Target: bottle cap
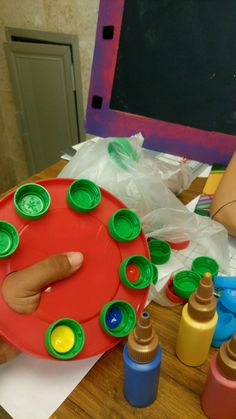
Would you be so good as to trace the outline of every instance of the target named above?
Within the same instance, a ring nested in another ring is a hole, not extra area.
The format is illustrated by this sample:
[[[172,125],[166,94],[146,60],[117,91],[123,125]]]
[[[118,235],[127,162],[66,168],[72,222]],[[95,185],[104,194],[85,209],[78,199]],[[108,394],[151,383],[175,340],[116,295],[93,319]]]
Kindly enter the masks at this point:
[[[195,272],[199,273],[202,278],[206,272],[210,272],[213,277],[217,275],[219,270],[219,266],[217,262],[213,259],[209,257],[201,256],[193,260],[192,265],[192,270]]]
[[[17,248],[19,244],[19,237],[18,232],[14,226],[6,221],[0,220],[0,258],[4,258],[10,256]]]
[[[135,326],[136,322],[136,313],[132,305],[125,301],[121,300],[114,300],[107,303],[101,310],[99,318],[101,326],[106,333],[115,337],[119,338],[127,336]]]
[[[222,314],[231,312],[222,304],[221,303],[221,298],[219,298],[221,297],[217,298],[217,311],[219,315]]]
[[[14,206],[17,213],[22,217],[26,219],[38,219],[45,215],[49,208],[51,199],[49,194],[47,190],[42,186],[38,184],[34,183],[29,183],[21,186],[17,189],[14,195]]]
[[[223,306],[227,308],[230,311],[234,313],[236,313],[236,290],[230,289],[224,289],[221,296],[220,295],[219,300]]]
[[[136,152],[130,143],[127,138],[117,137],[108,143],[108,147],[107,147],[109,155],[115,162],[118,166],[125,170],[129,169],[128,165],[130,160],[136,161],[137,159],[137,154]]]
[[[207,321],[213,318],[215,314],[216,310],[216,299],[213,294],[213,285],[212,278],[211,274],[207,272],[201,280],[199,285],[196,291],[190,296],[188,304],[188,312],[190,316],[195,320],[202,322]]]
[[[216,276],[212,279],[214,280],[214,284],[215,288],[231,289],[235,289],[236,291],[236,276]]]
[[[231,380],[235,381],[236,379],[236,332],[235,332],[231,339],[223,344],[220,348],[216,359],[216,363],[218,368],[224,377]]]
[[[60,359],[65,360],[73,358],[80,353],[84,346],[85,341],[85,337],[84,332],[82,326],[78,322],[73,319],[67,318],[63,318],[56,321],[49,326],[46,332],[45,337],[45,344],[48,351],[53,357]]]
[[[188,247],[190,242],[191,241],[185,240],[187,241],[177,242],[169,242],[168,240],[168,242],[170,246],[173,250],[182,250]]]
[[[130,357],[135,361],[141,363],[146,363],[151,361],[155,358],[158,347],[159,342],[158,337],[153,328],[152,325],[149,313],[146,311],[144,311],[139,318],[136,326],[133,331],[129,334],[128,339],[128,352]]]
[[[67,192],[67,202],[71,208],[78,212],[88,212],[96,208],[99,204],[101,200],[101,192],[99,188],[96,184],[89,180],[85,179],[80,179],[73,182],[70,186]]]
[[[148,242],[149,249],[151,258],[151,261],[155,264],[162,264],[166,263],[169,259],[170,258],[171,250],[170,245],[166,242],[161,240],[157,240],[155,239]]]
[[[140,255],[135,255],[127,258],[122,261],[120,265],[119,272],[120,279],[125,286],[129,288],[138,289],[143,289],[149,286],[153,280],[154,275],[153,266],[151,262],[144,256]]]
[[[192,293],[196,290],[199,285],[201,278],[199,274],[190,270],[185,270],[178,272],[174,275],[173,284],[175,293],[179,296],[186,299],[189,298]]]
[[[158,270],[155,264],[152,264],[153,270],[153,277],[152,281],[154,285],[157,283],[158,279]]]
[[[141,231],[141,223],[139,217],[132,211],[128,209],[124,208],[117,211],[112,215],[108,222],[108,228],[111,236],[117,241],[124,242],[133,240],[138,237]]]
[[[224,340],[218,340],[213,338],[211,344],[211,346],[216,348],[220,348],[220,346],[226,341]]]
[[[236,329],[236,319],[234,315],[230,313],[218,313],[218,320],[215,331],[213,337],[214,340],[221,340],[223,341],[228,339],[231,337],[233,333]]]
[[[175,294],[173,285],[173,281],[174,277],[172,275],[168,281],[166,285],[165,291],[166,293],[167,298],[171,301],[177,304],[183,304],[188,301],[187,300],[186,298],[183,298],[176,294]]]

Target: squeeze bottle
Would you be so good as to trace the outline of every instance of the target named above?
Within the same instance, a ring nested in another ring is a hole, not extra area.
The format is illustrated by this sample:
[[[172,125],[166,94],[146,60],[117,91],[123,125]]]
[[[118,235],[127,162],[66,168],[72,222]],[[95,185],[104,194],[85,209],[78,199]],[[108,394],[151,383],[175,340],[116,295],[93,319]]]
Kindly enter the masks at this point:
[[[176,349],[176,353],[179,359],[185,364],[191,366],[200,366],[207,358],[212,339],[217,322],[218,316],[216,310],[216,300],[213,294],[213,285],[210,272],[205,274],[201,281],[197,290],[190,296],[189,301],[183,308],[177,338]]]
[[[123,353],[124,365],[124,396],[130,404],[136,407],[144,407],[154,402],[157,396],[158,386],[159,382],[160,368],[162,353],[157,335],[153,329],[149,313],[145,310],[141,315],[134,330],[128,335],[128,343],[125,345]]]
[[[210,419],[236,419],[236,333],[235,333],[230,340],[222,345],[217,353],[212,358],[207,378],[201,398],[201,405],[204,412]]]

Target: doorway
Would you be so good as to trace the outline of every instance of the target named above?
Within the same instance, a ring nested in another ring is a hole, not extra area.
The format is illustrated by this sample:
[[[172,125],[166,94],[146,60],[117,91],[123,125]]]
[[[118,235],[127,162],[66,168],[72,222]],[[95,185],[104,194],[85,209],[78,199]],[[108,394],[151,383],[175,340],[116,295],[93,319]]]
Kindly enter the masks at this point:
[[[5,28],[7,41],[4,45],[16,106],[16,116],[19,129],[23,139],[30,174],[35,173],[56,162],[60,157],[64,150],[75,144],[85,140],[83,104],[78,43],[78,36],[72,35],[37,31],[14,28]]]

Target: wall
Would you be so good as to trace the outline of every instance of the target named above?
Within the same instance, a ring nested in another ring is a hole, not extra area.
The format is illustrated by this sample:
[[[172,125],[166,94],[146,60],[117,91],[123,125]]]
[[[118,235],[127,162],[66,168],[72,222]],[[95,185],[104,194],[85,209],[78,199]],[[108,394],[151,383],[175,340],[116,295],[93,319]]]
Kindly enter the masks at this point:
[[[28,173],[23,144],[16,123],[14,102],[3,45],[6,40],[5,31],[6,26],[19,28],[75,34],[79,35],[79,47],[81,66],[84,104],[84,109],[86,110],[87,97],[88,93],[91,66],[95,39],[97,18],[99,5],[99,0],[20,0],[0,0],[0,193],[19,182],[28,176]]]

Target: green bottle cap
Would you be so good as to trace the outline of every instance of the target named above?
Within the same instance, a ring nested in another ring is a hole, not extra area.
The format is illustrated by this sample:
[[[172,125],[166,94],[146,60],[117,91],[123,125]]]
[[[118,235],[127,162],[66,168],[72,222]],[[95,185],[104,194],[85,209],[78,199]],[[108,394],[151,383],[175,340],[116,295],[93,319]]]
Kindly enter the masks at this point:
[[[136,324],[136,313],[132,305],[125,301],[121,300],[114,300],[107,303],[101,310],[99,318],[101,326],[106,333],[112,336],[119,338],[127,336],[133,329]],[[115,328],[113,325],[114,322]],[[116,319],[119,318],[119,320]]]
[[[111,235],[116,241],[124,242],[133,240],[138,237],[141,231],[141,223],[139,217],[132,211],[128,209],[120,209],[114,213],[111,217],[108,222],[108,228]]]
[[[182,270],[184,271],[177,272],[174,276],[173,282],[174,292],[179,296],[185,298],[189,298],[192,293],[197,289],[199,285],[201,280],[201,276],[197,273],[190,270]]]
[[[47,190],[42,186],[38,184],[34,183],[29,183],[23,185],[17,189],[14,195],[14,205],[15,209],[20,216],[26,219],[37,219],[43,216],[48,211],[50,204],[50,196]]]
[[[193,260],[191,269],[195,272],[197,272],[202,278],[206,272],[207,272],[211,273],[213,277],[217,275],[219,270],[219,266],[217,262],[212,258],[203,256],[200,256]]]
[[[148,244],[151,258],[151,261],[155,264],[162,264],[166,263],[169,259],[170,258],[171,250],[170,246],[167,242],[160,240],[152,239],[154,240],[150,240]]]
[[[137,159],[137,154],[136,152],[130,143],[127,138],[117,137],[108,143],[107,149],[110,156],[115,162],[118,166],[125,170],[129,169],[128,164],[130,160],[136,161]]]
[[[87,179],[80,179],[74,181],[70,186],[67,193],[67,202],[71,208],[78,212],[88,212],[96,208],[99,204],[101,200],[101,192],[98,186],[93,182]]]
[[[153,281],[154,275],[154,271],[152,263],[144,256],[140,255],[134,255],[123,260],[120,265],[119,272],[120,279],[125,286],[129,288],[136,289],[143,289],[149,286]],[[139,274],[137,278],[132,278],[129,271],[129,266],[136,267],[138,270]]]
[[[11,255],[17,248],[19,244],[19,237],[18,232],[14,226],[6,221],[0,220],[0,258],[4,258]]]
[[[154,285],[157,283],[158,279],[158,270],[155,264],[152,264],[153,270],[153,277],[152,281]]]
[[[65,360],[73,358],[80,353],[84,346],[85,341],[85,337],[84,332],[82,326],[78,322],[73,319],[67,318],[63,318],[56,321],[49,326],[46,332],[45,337],[45,345],[49,353],[54,357],[60,359]]]

